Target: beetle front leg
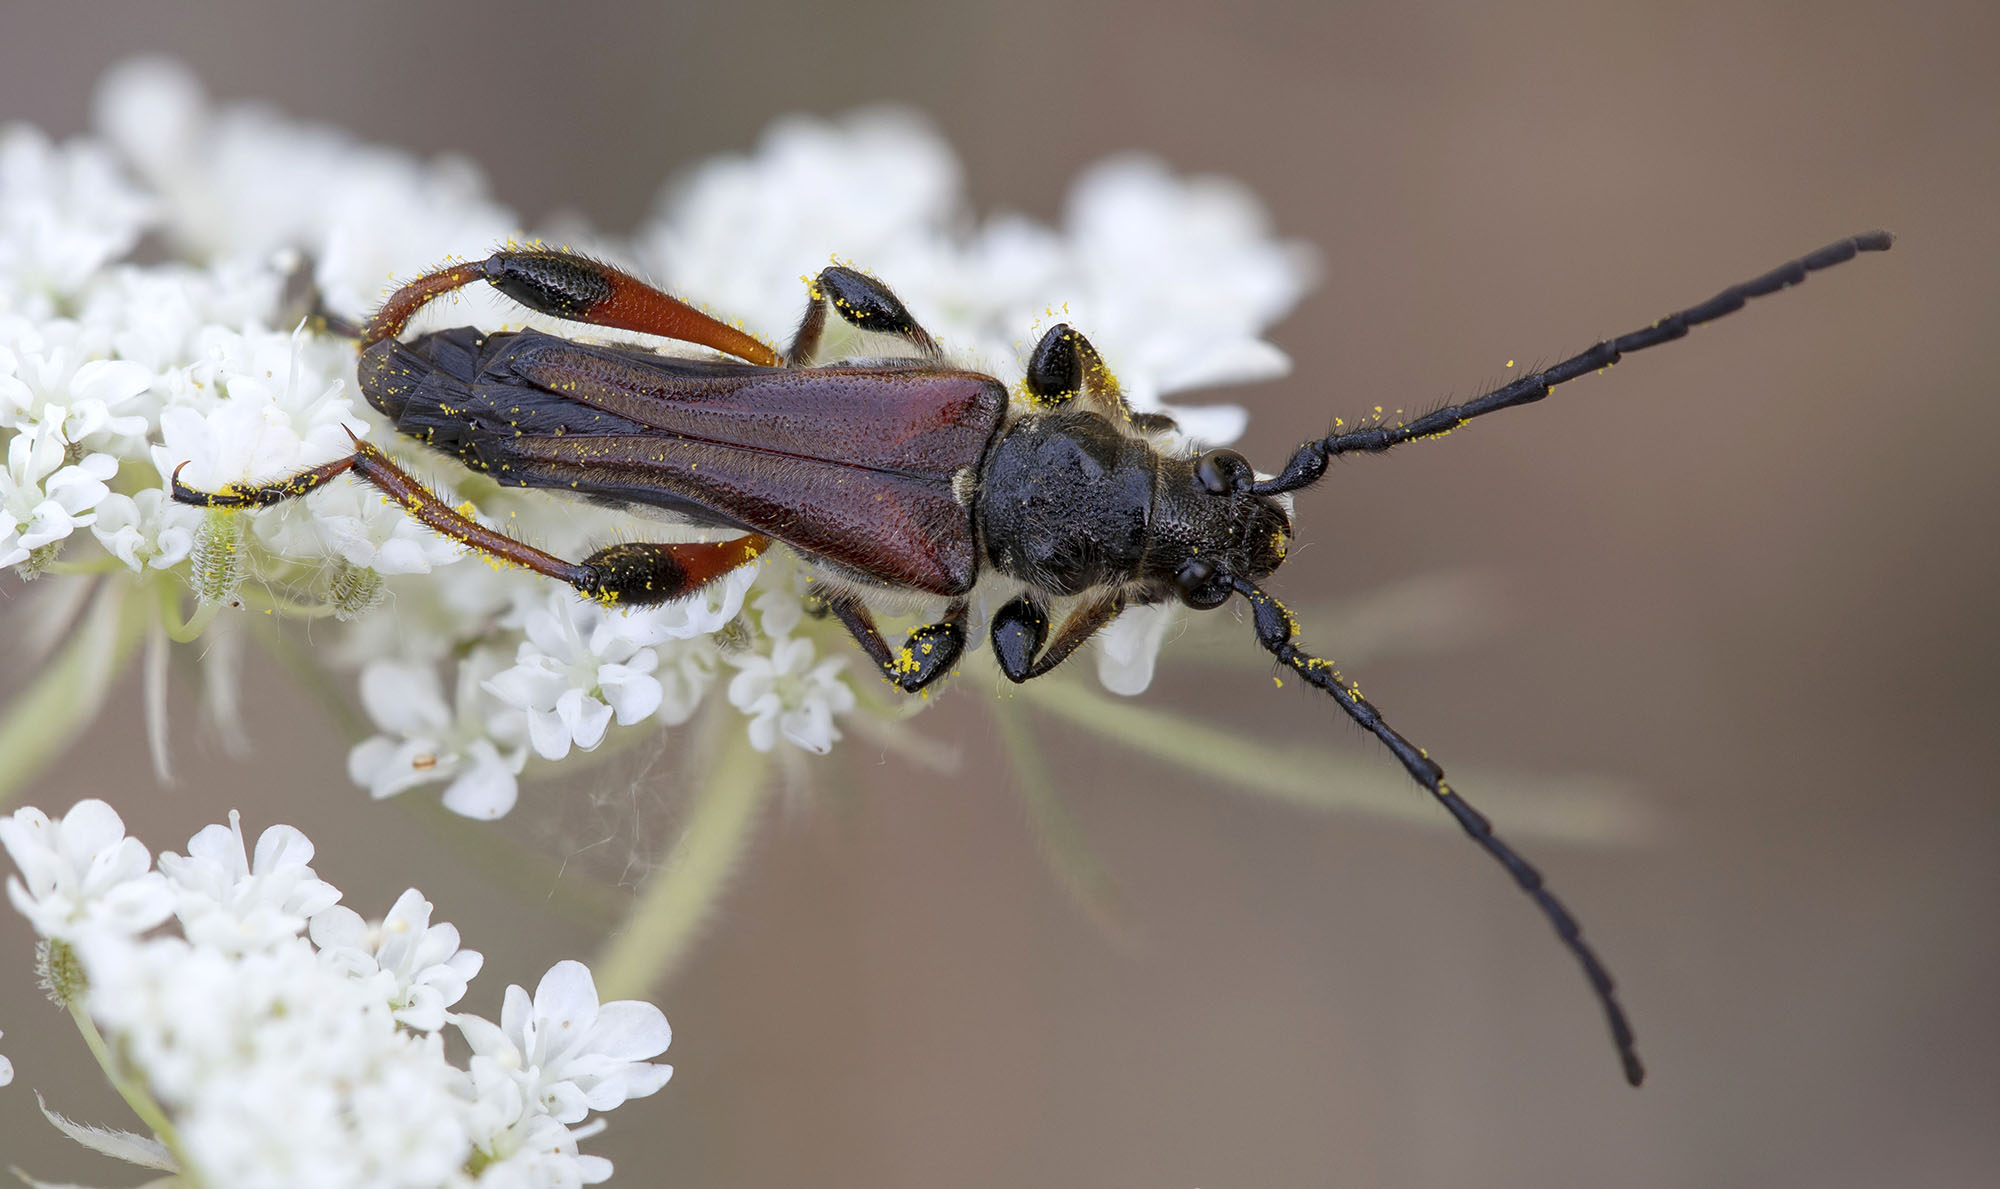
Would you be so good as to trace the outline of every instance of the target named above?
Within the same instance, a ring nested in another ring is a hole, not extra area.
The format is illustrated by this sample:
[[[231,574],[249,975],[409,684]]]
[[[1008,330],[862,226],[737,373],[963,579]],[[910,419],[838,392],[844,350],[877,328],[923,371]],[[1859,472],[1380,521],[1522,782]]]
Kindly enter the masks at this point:
[[[925,360],[936,361],[942,354],[934,338],[914,318],[896,295],[880,282],[850,268],[832,266],[822,270],[808,286],[809,302],[784,362],[790,367],[807,367],[816,362],[825,329],[827,311],[830,306],[847,322],[864,331],[894,335],[913,346]]]
[[[990,640],[1002,672],[1017,684],[1043,675],[1062,663],[1099,630],[1109,623],[1126,606],[1122,595],[1114,593],[1097,598],[1072,612],[1045,651],[1043,647],[1051,624],[1045,607],[1026,595],[1016,598],[994,613]]]
[[[899,650],[891,650],[866,606],[852,595],[816,587],[813,594],[848,630],[862,650],[876,663],[886,679],[907,692],[918,692],[945,674],[961,655],[965,641],[964,623],[968,609],[963,601],[952,601],[941,621],[913,629]]]
[[[1147,433],[1176,430],[1178,426],[1170,416],[1158,413],[1134,414],[1124,397],[1121,386],[1091,341],[1067,324],[1057,324],[1045,333],[1030,356],[1023,381],[1030,394],[1047,406],[1059,406],[1081,395],[1095,403],[1101,412]]]

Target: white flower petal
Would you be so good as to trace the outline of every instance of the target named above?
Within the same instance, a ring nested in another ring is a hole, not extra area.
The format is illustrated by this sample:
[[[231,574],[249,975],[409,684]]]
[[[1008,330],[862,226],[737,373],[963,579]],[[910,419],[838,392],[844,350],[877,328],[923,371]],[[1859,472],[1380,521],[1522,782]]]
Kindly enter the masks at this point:
[[[1160,604],[1128,608],[1095,636],[1098,681],[1110,692],[1127,696],[1142,694],[1151,682],[1158,652],[1168,630],[1180,618],[1175,604]]]
[[[509,812],[517,800],[518,788],[515,770],[502,761],[490,743],[482,743],[486,754],[479,755],[480,744],[474,744],[474,758],[444,792],[442,802],[446,808],[463,816],[492,821]]]

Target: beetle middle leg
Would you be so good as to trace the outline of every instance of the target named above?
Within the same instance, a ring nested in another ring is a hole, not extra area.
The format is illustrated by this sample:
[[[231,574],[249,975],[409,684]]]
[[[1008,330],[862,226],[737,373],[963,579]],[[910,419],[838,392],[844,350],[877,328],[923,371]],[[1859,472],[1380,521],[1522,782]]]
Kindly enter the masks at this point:
[[[354,454],[277,481],[254,485],[233,485],[218,492],[199,491],[180,483],[177,467],[171,483],[172,499],[183,504],[231,509],[268,506],[305,495],[347,471],[370,484],[424,525],[481,553],[567,583],[587,597],[607,605],[642,606],[677,600],[757,558],[773,541],[758,533],[713,543],[622,543],[596,551],[580,563],[566,561],[483,525],[451,507],[372,444],[356,439]]]
[[[809,302],[784,360],[788,367],[807,367],[816,362],[826,325],[827,310],[830,306],[848,323],[864,331],[894,335],[913,346],[926,361],[937,361],[943,355],[934,338],[919,324],[895,294],[882,283],[855,270],[838,266],[824,268],[808,285]]]
[[[1081,396],[1096,404],[1101,412],[1147,433],[1176,430],[1177,425],[1171,417],[1160,413],[1133,413],[1118,382],[1091,341],[1064,322],[1047,330],[1032,353],[1026,369],[1025,383],[1029,393],[1046,406],[1057,406]]]
[[[1041,676],[1061,664],[1092,636],[1110,622],[1125,607],[1123,596],[1115,592],[1096,598],[1073,611],[1045,650],[1050,624],[1046,607],[1026,594],[1011,601],[994,614],[991,629],[991,640],[996,658],[1004,674],[1017,684]]]
[[[852,594],[815,586],[813,596],[845,626],[861,649],[876,663],[886,678],[908,693],[920,691],[947,672],[964,650],[967,604],[961,600],[953,600],[941,621],[913,628],[901,647],[892,651],[866,606]]]

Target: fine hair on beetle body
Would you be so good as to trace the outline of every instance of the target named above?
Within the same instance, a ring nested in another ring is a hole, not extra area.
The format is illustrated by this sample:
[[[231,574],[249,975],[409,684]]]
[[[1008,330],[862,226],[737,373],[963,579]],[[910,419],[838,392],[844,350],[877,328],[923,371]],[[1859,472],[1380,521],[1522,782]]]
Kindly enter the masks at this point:
[[[400,432],[507,486],[566,492],[620,507],[652,509],[729,535],[706,543],[612,543],[576,563],[492,530],[445,504],[372,445],[298,474],[206,493],[171,480],[174,499],[203,507],[250,508],[299,497],[350,471],[428,526],[482,553],[559,580],[605,605],[646,606],[684,597],[783,543],[816,575],[811,598],[843,625],[889,683],[919,693],[954,670],[980,606],[996,664],[1015,683],[1047,674],[1127,608],[1176,600],[1198,611],[1243,599],[1258,646],[1374,736],[1538,906],[1589,980],[1631,1085],[1645,1074],[1611,976],[1568,910],[1445,778],[1439,765],[1397,731],[1329,662],[1298,645],[1299,623],[1259,583],[1283,565],[1292,538],[1291,494],[1320,482],[1334,458],[1440,436],[1483,414],[1540,400],[1553,390],[1863,253],[1888,250],[1893,238],[1879,230],[1837,241],[1694,305],[1480,395],[1404,420],[1373,419],[1306,441],[1270,476],[1226,448],[1192,454],[1167,448],[1172,419],[1131,409],[1105,361],[1079,330],[1053,325],[1030,353],[1017,399],[1001,379],[948,365],[938,344],[886,285],[849,267],[826,267],[809,284],[805,314],[784,352],[600,261],[544,247],[506,248],[481,261],[449,264],[398,288],[354,335],[362,393]],[[493,333],[466,326],[404,336],[413,315],[435,299],[482,280],[540,315],[668,338],[716,352],[698,359],[526,330]],[[906,358],[824,361],[821,350],[830,310],[848,327],[901,340]],[[938,612],[892,647],[874,618],[885,601]]]

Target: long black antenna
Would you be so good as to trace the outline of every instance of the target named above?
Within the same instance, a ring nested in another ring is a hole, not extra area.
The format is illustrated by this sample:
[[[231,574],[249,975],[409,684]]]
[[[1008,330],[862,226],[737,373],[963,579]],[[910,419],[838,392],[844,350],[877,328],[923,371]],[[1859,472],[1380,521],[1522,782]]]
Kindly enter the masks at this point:
[[[1706,301],[1614,339],[1604,341],[1543,371],[1526,375],[1501,388],[1460,404],[1445,406],[1399,426],[1375,425],[1333,434],[1300,447],[1280,473],[1270,479],[1247,485],[1256,494],[1277,494],[1308,486],[1320,480],[1331,457],[1348,452],[1379,452],[1411,440],[1443,434],[1482,414],[1543,399],[1554,387],[1618,362],[1622,355],[1686,336],[1689,329],[1738,310],[1749,300],[1801,283],[1808,274],[1848,261],[1860,253],[1889,250],[1893,235],[1879,229],[1841,240],[1747,282],[1732,286]]]
[[[1561,941],[1579,961],[1604,1011],[1629,1084],[1637,1087],[1645,1077],[1631,1026],[1615,995],[1615,983],[1605,966],[1582,937],[1581,928],[1569,911],[1544,885],[1542,874],[1493,833],[1490,822],[1444,782],[1441,766],[1385,722],[1378,710],[1327,661],[1310,655],[1291,643],[1296,627],[1291,615],[1276,600],[1251,582],[1231,576],[1222,579],[1252,605],[1257,638],[1266,649],[1308,683],[1330,695],[1354,721],[1374,734],[1397,758],[1417,782],[1430,792],[1453,816],[1469,836],[1502,865],[1549,919]]]

